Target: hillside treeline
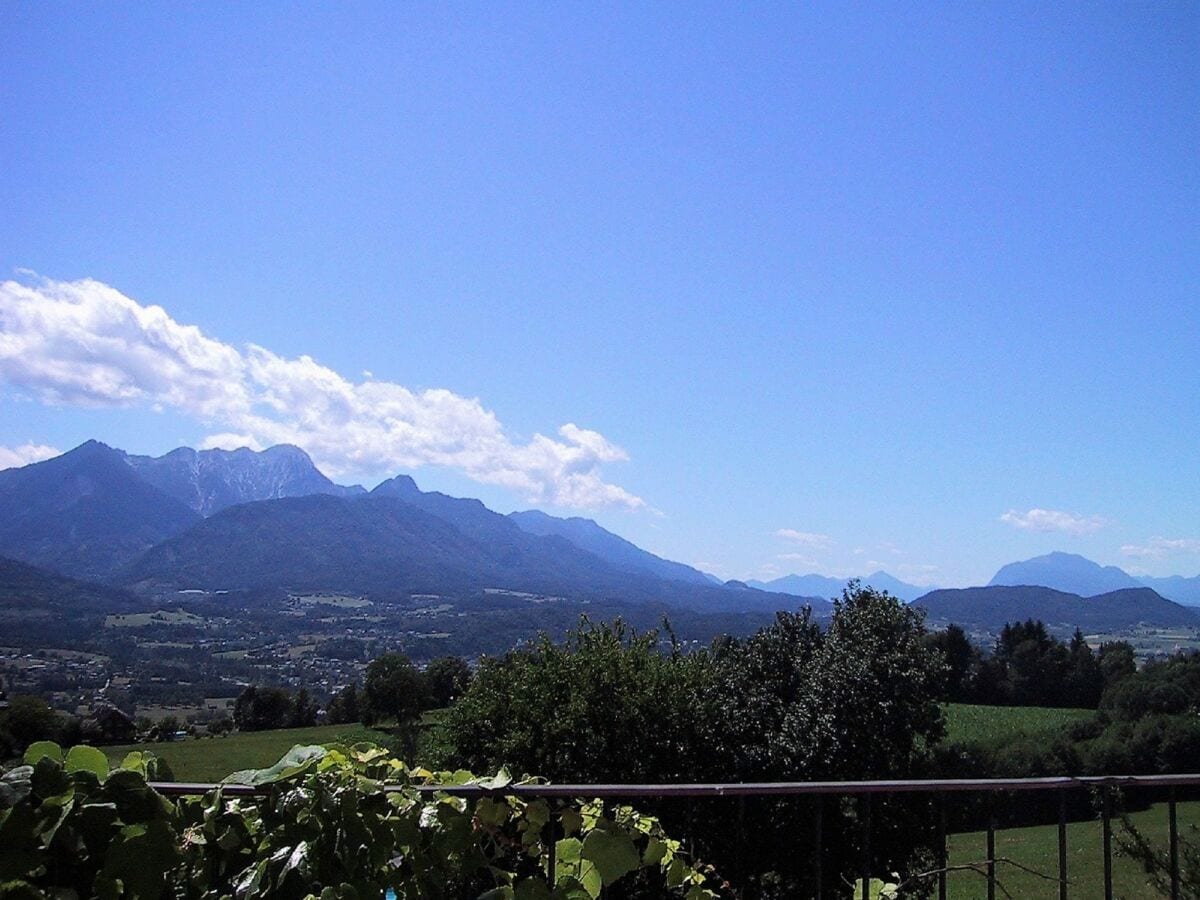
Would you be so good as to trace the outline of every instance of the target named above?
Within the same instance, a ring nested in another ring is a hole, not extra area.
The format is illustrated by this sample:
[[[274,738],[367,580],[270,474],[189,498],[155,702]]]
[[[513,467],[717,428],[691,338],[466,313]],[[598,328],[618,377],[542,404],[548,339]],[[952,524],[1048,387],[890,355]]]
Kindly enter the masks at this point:
[[[1069,642],[1060,641],[1049,633],[1043,622],[1029,621],[1005,624],[990,653],[972,644],[961,627],[953,625],[927,636],[927,644],[942,654],[946,665],[943,697],[946,701],[990,705],[1097,708],[1105,691],[1135,671],[1136,665],[1132,647],[1126,642],[1108,642],[1093,652],[1078,628]]]

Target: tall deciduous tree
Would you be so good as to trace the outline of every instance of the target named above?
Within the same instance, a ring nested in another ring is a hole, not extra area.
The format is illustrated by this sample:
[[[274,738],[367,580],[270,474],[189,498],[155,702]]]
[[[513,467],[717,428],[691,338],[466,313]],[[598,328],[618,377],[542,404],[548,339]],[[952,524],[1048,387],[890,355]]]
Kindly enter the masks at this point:
[[[376,658],[367,667],[364,688],[364,696],[369,712],[374,719],[393,719],[400,725],[415,719],[423,709],[427,708],[428,696],[426,683],[420,671],[402,654],[391,653]]]

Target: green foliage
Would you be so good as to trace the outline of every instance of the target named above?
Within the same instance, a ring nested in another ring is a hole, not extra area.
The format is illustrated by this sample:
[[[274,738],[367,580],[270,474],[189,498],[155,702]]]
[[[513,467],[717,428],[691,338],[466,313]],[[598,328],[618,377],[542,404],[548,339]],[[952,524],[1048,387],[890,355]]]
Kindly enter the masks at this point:
[[[79,897],[205,900],[227,897],[340,900],[382,897],[389,888],[399,900],[438,897],[511,898],[515,900],[596,900],[602,889],[636,877],[658,885],[659,895],[696,899],[720,897],[715,880],[695,868],[657,820],[625,806],[610,808],[598,801],[559,805],[503,795],[509,776],[480,780],[469,774],[413,770],[375,746],[296,747],[270,769],[238,773],[237,780],[261,786],[261,796],[234,799],[218,788],[203,797],[170,802],[146,783],[163,775],[153,757],[132,753],[112,772],[100,751],[77,746],[65,754],[55,744],[34,745],[24,763],[0,777],[0,898],[71,894]],[[497,792],[475,800],[415,790],[425,784],[477,784]],[[549,885],[549,840],[555,841],[556,867]]]
[[[326,721],[331,724],[355,723],[361,721],[359,694],[359,687],[355,684],[349,684],[336,694],[331,700],[326,709],[327,714]]]
[[[657,633],[637,634],[620,622],[596,624],[585,619],[563,644],[555,644],[546,636],[499,659],[484,659],[467,693],[447,713],[442,726],[453,748],[454,763],[476,768],[491,768],[507,764],[520,771],[535,771],[557,781],[585,782],[694,781],[709,751],[703,710],[697,706],[704,682],[714,674],[705,657],[659,653]]]
[[[424,670],[424,674],[431,703],[434,708],[446,707],[463,695],[470,686],[472,675],[470,668],[463,659],[453,656],[443,656],[431,661]]]
[[[233,771],[267,767],[295,745],[373,743],[392,749],[390,736],[383,732],[356,724],[234,733],[222,737],[191,739],[168,743],[131,744],[104,748],[112,765],[118,765],[126,753],[135,751],[152,752],[158,759],[168,761],[178,780],[189,782],[216,782],[224,779]]]
[[[943,728],[936,698],[943,668],[940,656],[925,646],[921,613],[890,596],[852,585],[823,632],[809,613],[779,614],[774,625],[743,641],[726,639],[711,650],[687,654],[661,647],[657,633],[636,634],[621,624],[584,623],[560,645],[544,637],[501,658],[483,661],[469,690],[448,712],[443,727],[459,763],[480,769],[506,764],[515,770],[536,771],[565,782],[659,782],[858,779],[918,776]],[[812,809],[804,801],[756,800],[745,805],[745,831],[754,836],[752,845],[739,848],[731,840],[728,810],[715,803],[689,811],[664,803],[659,810],[673,828],[687,832],[705,856],[731,869],[736,862],[762,875],[753,888],[757,896],[794,896],[812,891],[811,876],[795,849],[811,835]],[[829,891],[854,867],[854,813],[830,809],[826,821],[826,878]],[[879,871],[904,870],[924,838],[921,827],[889,830],[884,826],[873,841]]]
[[[57,713],[40,697],[19,695],[12,698],[7,708],[0,712],[0,758],[12,755],[19,755],[29,745],[38,741],[59,739],[66,724],[63,717]]]
[[[262,687],[251,685],[245,689],[235,702],[234,711],[234,720],[240,730],[251,731],[285,728],[291,724],[294,713],[294,702],[289,692],[282,688],[274,687]]]
[[[295,698],[291,712],[289,725],[294,728],[311,727],[316,725],[317,715],[317,705],[311,698],[306,688],[301,688]]]
[[[411,722],[429,705],[427,685],[420,671],[402,654],[391,653],[376,658],[367,667],[363,694],[369,721],[391,719],[400,724]]]
[[[1103,694],[1134,671],[1133,649],[1125,642],[1106,643],[1094,654],[1078,628],[1068,643],[1062,642],[1049,633],[1043,621],[1029,621],[1005,624],[989,656],[970,643],[963,629],[954,624],[925,638],[927,645],[942,655],[947,667],[941,697],[948,702],[995,705],[1096,708]]]
[[[170,775],[151,757],[131,753],[119,768],[111,772],[105,755],[89,746],[76,746],[65,754],[55,743],[43,742],[29,746],[22,764],[4,773],[0,793],[0,883],[6,884],[0,896],[22,896],[21,891],[74,891],[76,896],[158,898],[164,889],[161,874],[175,866],[183,857],[175,832],[177,813],[173,805],[148,787],[147,780]]]

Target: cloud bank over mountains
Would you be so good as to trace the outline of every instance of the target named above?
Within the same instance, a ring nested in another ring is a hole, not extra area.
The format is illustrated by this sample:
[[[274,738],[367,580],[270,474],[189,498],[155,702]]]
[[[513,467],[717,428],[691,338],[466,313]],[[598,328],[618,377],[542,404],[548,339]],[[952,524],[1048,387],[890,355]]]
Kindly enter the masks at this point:
[[[1059,532],[1077,536],[1094,533],[1109,524],[1104,518],[1097,516],[1084,516],[1064,511],[1036,508],[1023,512],[1011,509],[1000,516],[999,520],[1022,530],[1042,532]]]
[[[1160,536],[1153,536],[1144,544],[1123,544],[1120,549],[1123,554],[1132,558],[1160,560],[1177,554],[1200,554],[1200,539],[1188,538],[1167,538]]]
[[[432,465],[456,469],[477,482],[511,488],[529,502],[579,508],[610,506],[644,508],[645,501],[603,477],[602,465],[628,460],[627,452],[598,433],[567,422],[551,437],[536,433],[526,443],[512,440],[495,414],[479,402],[444,389],[414,390],[372,377],[356,383],[305,355],[289,359],[252,343],[241,349],[208,336],[195,326],[176,322],[161,306],[144,306],[110,286],[91,279],[68,282],[34,279],[0,283],[0,379],[47,403],[88,407],[144,407],[180,411],[212,430],[204,446],[260,448],[285,442],[302,446],[329,474],[374,473]],[[43,449],[28,445],[14,449],[0,448],[0,468],[32,462]]]

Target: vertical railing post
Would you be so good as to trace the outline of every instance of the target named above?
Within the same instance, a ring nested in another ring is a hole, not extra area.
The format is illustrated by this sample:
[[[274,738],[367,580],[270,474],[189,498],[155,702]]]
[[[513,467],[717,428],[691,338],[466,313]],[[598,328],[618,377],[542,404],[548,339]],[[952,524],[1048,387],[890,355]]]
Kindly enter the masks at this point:
[[[552,891],[556,885],[556,854],[557,828],[554,809],[551,804],[549,821],[546,826],[548,835],[547,884]]]
[[[823,849],[823,809],[824,801],[822,795],[818,794],[814,796],[813,824],[814,828],[814,843],[812,853],[812,868],[814,876],[814,894],[815,900],[822,900],[823,892],[823,875],[822,871]]]
[[[745,836],[745,795],[739,794],[737,798],[737,845],[736,868],[737,880],[739,891],[744,890],[747,868],[745,862],[746,845]]]
[[[1059,808],[1058,835],[1058,861],[1059,895],[1060,900],[1067,900],[1068,896],[1067,814],[1067,797],[1065,789],[1058,790]]]
[[[1104,870],[1104,892],[1105,900],[1113,900],[1112,878],[1111,831],[1111,789],[1106,784],[1102,789],[1102,815]]]
[[[947,900],[947,868],[948,864],[947,825],[947,800],[944,792],[939,792],[937,796],[938,810],[938,900]]]
[[[860,864],[861,884],[861,894],[862,900],[869,900],[870,896],[871,862],[871,828],[872,798],[870,793],[860,795],[860,809],[862,834],[861,838],[862,848]]]
[[[987,853],[986,862],[987,884],[987,900],[995,900],[996,896],[995,861],[995,828],[996,824],[994,795],[994,791],[988,791],[987,798]]]
[[[1176,790],[1173,786],[1170,790],[1168,802],[1169,822],[1169,851],[1171,890],[1171,900],[1179,900],[1180,894],[1180,880],[1177,823]]]

